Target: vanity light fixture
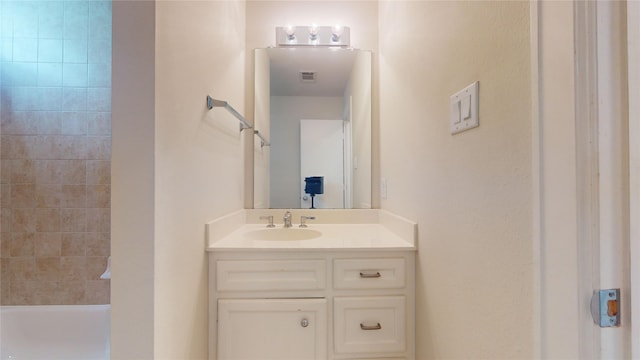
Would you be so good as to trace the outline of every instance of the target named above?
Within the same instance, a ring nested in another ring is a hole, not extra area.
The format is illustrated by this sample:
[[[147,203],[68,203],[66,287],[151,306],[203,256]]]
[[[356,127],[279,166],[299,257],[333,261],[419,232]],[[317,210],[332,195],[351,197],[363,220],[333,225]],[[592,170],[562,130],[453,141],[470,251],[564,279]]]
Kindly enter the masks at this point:
[[[349,27],[339,25],[331,26],[320,26],[313,24],[306,26],[294,26],[290,25],[282,27],[276,27],[276,46],[281,47],[313,46],[328,47],[350,47],[350,36]]]

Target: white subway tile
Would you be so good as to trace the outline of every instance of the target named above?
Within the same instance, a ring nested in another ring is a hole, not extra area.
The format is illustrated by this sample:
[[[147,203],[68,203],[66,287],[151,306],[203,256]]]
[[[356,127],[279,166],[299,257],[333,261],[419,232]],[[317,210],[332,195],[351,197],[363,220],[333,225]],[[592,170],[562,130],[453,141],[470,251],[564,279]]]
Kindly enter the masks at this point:
[[[89,88],[87,94],[87,110],[90,111],[106,112],[111,111],[111,88]]]
[[[53,86],[57,87],[62,86],[62,63],[38,63],[38,74],[37,85],[46,87]]]
[[[87,68],[87,64],[69,64],[65,63],[63,66],[63,86],[78,87],[86,87],[88,83],[87,80],[88,72]]]
[[[111,87],[111,64],[105,63],[100,64],[88,64],[88,86],[93,87]]]
[[[62,109],[66,111],[83,111],[87,109],[87,88],[63,88],[63,100]]]
[[[19,38],[15,37],[13,41],[13,61],[32,62],[36,62],[38,59],[38,38]]]
[[[63,56],[63,63],[87,63],[88,56],[87,45],[87,39],[64,39]]]
[[[39,39],[38,44],[38,62],[62,62],[63,58],[63,45],[62,40],[58,39]]]

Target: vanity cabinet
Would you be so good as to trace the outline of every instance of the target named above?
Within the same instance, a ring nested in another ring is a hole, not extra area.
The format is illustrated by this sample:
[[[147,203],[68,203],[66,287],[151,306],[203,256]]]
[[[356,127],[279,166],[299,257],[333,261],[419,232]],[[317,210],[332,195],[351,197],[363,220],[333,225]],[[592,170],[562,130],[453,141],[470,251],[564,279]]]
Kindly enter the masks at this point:
[[[235,359],[257,360],[268,359],[323,359],[345,360],[350,359],[415,359],[415,344],[414,329],[415,295],[414,272],[415,268],[414,251],[332,251],[326,250],[282,251],[212,251],[209,256],[210,359],[224,360]]]

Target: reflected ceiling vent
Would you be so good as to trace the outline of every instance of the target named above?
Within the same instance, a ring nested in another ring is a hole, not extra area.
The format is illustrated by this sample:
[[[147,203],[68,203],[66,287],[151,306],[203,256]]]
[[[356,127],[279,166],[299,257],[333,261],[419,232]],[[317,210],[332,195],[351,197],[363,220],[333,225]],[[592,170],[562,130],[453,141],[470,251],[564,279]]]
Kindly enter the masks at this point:
[[[311,71],[301,71],[300,74],[300,78],[302,82],[315,82],[316,80],[316,73]]]

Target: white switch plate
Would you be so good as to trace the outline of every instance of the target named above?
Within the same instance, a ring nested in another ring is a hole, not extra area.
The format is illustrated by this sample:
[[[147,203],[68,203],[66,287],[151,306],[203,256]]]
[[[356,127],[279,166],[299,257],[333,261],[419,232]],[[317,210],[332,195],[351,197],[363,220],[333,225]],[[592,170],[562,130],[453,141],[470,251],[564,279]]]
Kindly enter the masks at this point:
[[[452,135],[479,126],[478,95],[479,82],[477,81],[450,97],[450,131]],[[470,96],[470,117],[465,119],[462,115],[462,108],[464,103],[463,99],[468,96]]]

